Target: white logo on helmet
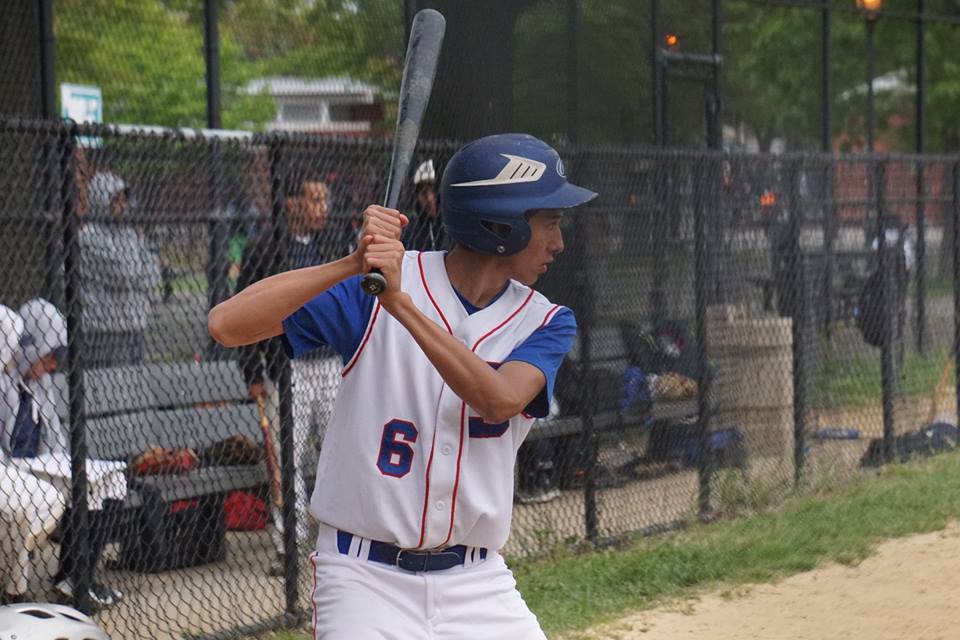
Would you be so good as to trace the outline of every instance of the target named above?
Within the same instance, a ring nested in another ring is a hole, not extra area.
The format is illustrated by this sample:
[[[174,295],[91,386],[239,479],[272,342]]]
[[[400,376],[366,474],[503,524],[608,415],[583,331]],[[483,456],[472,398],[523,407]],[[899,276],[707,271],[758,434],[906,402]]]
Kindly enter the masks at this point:
[[[493,178],[453,184],[450,186],[457,187],[488,186],[533,182],[538,181],[543,175],[546,169],[546,165],[538,161],[508,154],[499,154],[508,159],[506,166]]]
[[[558,159],[556,167],[556,171],[559,176],[565,178],[565,168],[563,163],[561,159]]]

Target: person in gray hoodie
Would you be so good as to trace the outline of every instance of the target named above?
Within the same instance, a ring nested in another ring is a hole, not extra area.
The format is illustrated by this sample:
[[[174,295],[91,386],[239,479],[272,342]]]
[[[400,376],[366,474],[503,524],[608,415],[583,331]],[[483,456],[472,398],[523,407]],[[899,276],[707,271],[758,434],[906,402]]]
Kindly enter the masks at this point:
[[[161,268],[157,255],[150,251],[141,233],[124,219],[129,209],[129,189],[124,180],[111,172],[101,170],[92,177],[88,186],[89,213],[84,217],[79,236],[81,254],[85,364],[89,367],[104,367],[142,363],[145,355],[145,332],[152,315],[152,307],[160,298]]]

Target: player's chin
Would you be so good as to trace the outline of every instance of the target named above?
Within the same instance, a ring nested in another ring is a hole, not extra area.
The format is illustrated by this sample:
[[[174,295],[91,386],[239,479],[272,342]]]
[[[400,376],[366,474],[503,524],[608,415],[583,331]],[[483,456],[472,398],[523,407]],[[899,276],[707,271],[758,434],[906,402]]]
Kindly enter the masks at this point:
[[[527,286],[531,286],[535,284],[541,274],[540,273],[528,272],[529,273],[519,274],[516,278],[518,281]]]

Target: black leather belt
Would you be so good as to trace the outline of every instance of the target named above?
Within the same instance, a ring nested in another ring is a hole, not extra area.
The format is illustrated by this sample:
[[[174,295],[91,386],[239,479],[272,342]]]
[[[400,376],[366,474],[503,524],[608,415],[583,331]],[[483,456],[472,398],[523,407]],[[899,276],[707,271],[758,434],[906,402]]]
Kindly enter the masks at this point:
[[[444,570],[463,565],[469,560],[486,560],[487,548],[471,548],[464,545],[457,545],[439,550],[417,550],[403,549],[392,544],[370,539],[367,558],[372,561],[397,567],[410,572],[424,572]],[[350,555],[350,548],[354,535],[347,532],[337,530],[337,549],[342,555]],[[468,558],[473,553],[476,557]]]

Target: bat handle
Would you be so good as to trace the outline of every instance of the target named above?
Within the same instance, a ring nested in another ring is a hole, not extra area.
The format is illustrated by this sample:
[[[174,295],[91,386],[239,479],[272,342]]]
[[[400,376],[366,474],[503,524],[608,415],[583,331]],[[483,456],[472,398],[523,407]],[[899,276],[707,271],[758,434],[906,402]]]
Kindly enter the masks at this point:
[[[387,281],[384,275],[377,269],[373,269],[362,278],[361,285],[362,289],[368,294],[373,296],[377,296],[387,290]]]

